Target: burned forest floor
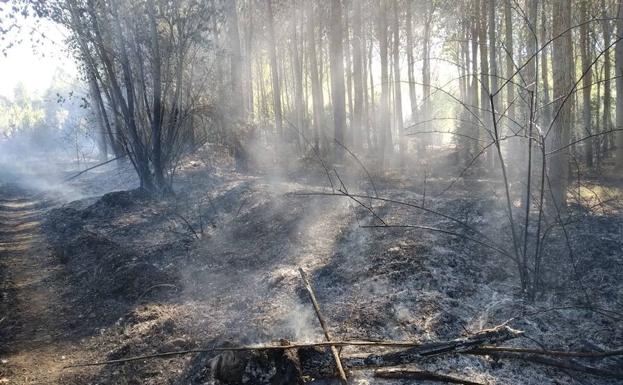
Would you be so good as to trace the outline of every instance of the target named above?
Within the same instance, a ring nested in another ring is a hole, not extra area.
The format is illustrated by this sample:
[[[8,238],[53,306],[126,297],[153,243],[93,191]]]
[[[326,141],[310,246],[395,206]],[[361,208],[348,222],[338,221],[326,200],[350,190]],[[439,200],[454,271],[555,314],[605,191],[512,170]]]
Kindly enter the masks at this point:
[[[498,177],[474,173],[455,181],[456,172],[402,177],[389,173],[368,175],[356,166],[326,170],[305,161],[277,171],[237,173],[228,165],[197,157],[184,162],[175,181],[175,196],[155,200],[136,188],[129,166],[111,164],[64,183],[65,187],[0,182],[0,384],[164,384],[179,385],[212,383],[203,376],[211,352],[96,366],[66,368],[71,365],[211,346],[269,343],[284,339],[294,342],[323,341],[322,333],[297,268],[307,271],[335,339],[432,341],[456,338],[507,322],[527,336],[508,342],[506,346],[585,351],[604,351],[623,347],[623,216],[619,204],[621,181],[607,177],[608,186],[584,185],[587,204],[571,206],[572,214],[564,230],[553,228],[543,248],[544,289],[535,301],[528,301],[521,291],[515,265],[505,257],[473,239],[484,240],[463,223],[506,248],[512,243]],[[487,356],[450,355],[422,360],[417,367],[486,384],[614,384],[618,381],[520,361],[497,360]],[[372,378],[369,370],[350,373],[352,384],[387,383],[414,383]],[[620,356],[586,363],[614,368],[623,366]],[[339,191],[385,199],[346,197]],[[429,209],[422,210],[388,201],[406,202]]]

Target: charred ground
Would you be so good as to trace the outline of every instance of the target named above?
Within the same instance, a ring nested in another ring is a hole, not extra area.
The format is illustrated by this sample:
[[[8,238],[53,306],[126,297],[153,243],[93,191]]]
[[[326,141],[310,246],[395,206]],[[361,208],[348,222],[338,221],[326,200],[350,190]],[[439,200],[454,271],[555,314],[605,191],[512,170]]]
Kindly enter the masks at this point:
[[[532,304],[523,298],[512,263],[496,252],[464,238],[413,228],[364,228],[379,223],[367,210],[346,197],[306,195],[309,191],[331,193],[321,168],[310,170],[293,169],[275,174],[238,174],[225,167],[209,168],[199,160],[192,160],[183,168],[174,196],[157,200],[133,188],[66,203],[13,186],[2,186],[3,301],[2,376],[14,383],[113,384],[203,384],[211,353],[96,367],[63,369],[65,365],[216,345],[263,343],[285,338],[291,341],[320,341],[323,337],[296,268],[308,270],[333,333],[341,339],[393,339],[423,341],[454,338],[508,321],[534,340],[518,339],[511,344],[516,346],[584,350],[609,350],[623,344],[620,297],[623,290],[621,261],[623,221],[615,204],[601,204],[598,210],[578,209],[566,227],[574,254],[565,253],[566,241],[561,230],[553,230],[545,252],[547,292]],[[493,180],[487,177],[466,177],[440,197],[450,178],[430,176],[426,181],[427,197],[421,180],[385,176],[375,178],[379,196],[418,204],[463,221],[502,243],[510,241],[502,207],[498,207]],[[503,384],[530,383],[616,383],[593,377],[578,378],[570,373],[530,364],[459,355],[425,360],[420,366],[436,371],[459,374],[474,381]],[[414,224],[462,232],[461,226],[448,218],[376,200],[370,207],[389,224]],[[368,179],[344,170],[342,180],[353,191],[374,194]],[[356,384],[369,382],[369,372],[353,373]],[[20,283],[17,278],[30,274],[36,282]],[[25,218],[41,218],[41,225],[20,221]],[[80,189],[93,188],[88,178],[80,183]],[[621,362],[614,358],[604,363],[614,367]]]

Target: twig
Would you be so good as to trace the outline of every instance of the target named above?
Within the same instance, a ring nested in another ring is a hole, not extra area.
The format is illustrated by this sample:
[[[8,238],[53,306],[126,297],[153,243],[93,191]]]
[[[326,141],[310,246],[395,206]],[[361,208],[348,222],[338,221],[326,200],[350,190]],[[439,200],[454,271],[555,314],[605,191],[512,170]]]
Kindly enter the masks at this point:
[[[180,214],[176,212],[172,213],[177,217],[180,218],[195,237],[197,239],[201,239],[200,235],[196,232],[194,228],[187,219]]]
[[[306,274],[303,269],[299,267],[299,271],[309,295],[318,319],[323,330],[327,342],[331,342],[331,338],[332,339],[324,318],[321,313],[320,308],[315,296],[313,288],[310,283],[308,279]],[[330,348],[333,356],[335,360],[336,366],[340,379],[343,384],[347,384],[347,378],[342,365],[337,348],[333,345],[331,345]]]

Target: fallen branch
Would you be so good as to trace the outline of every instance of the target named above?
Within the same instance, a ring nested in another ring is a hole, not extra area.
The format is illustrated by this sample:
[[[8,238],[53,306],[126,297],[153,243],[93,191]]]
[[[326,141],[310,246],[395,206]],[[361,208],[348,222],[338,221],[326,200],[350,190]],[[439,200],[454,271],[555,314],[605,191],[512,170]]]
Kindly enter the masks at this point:
[[[444,375],[431,372],[411,369],[405,369],[391,370],[381,369],[374,372],[375,377],[386,379],[402,379],[419,380],[434,381],[448,383],[468,385],[484,385],[484,384],[463,379],[451,376]]]
[[[122,159],[126,157],[126,155],[122,155],[106,161],[95,165],[79,172],[65,179],[64,182],[67,182],[74,179],[87,172],[110,163],[114,161]]]
[[[165,358],[176,356],[201,353],[220,352],[231,352],[274,350],[278,350],[314,348],[322,348],[330,346],[341,347],[351,346],[370,347],[418,348],[424,351],[430,352],[433,345],[438,347],[443,346],[455,345],[457,340],[453,340],[444,342],[426,343],[407,341],[394,341],[390,340],[376,341],[348,340],[342,340],[340,341],[326,341],[310,343],[290,343],[287,345],[256,345],[225,347],[211,347],[195,349],[172,351],[105,361],[82,363],[67,366],[65,368],[91,366],[99,366],[111,364],[119,364],[129,362],[150,359]],[[502,327],[498,326],[497,328],[482,331],[473,335],[485,335]],[[508,339],[518,336],[510,334]]]
[[[505,347],[483,347],[469,352],[477,353],[481,353],[485,354],[499,352],[519,353],[563,357],[593,358],[602,358],[619,356],[623,356],[623,349],[612,350],[608,351],[598,352],[563,351],[536,349]]]
[[[614,370],[604,369],[586,365],[573,360],[569,360],[565,361],[543,356],[536,354],[532,354],[516,353],[500,351],[481,351],[477,349],[467,352],[467,354],[482,355],[486,355],[497,358],[508,359],[517,359],[540,364],[555,367],[561,369],[571,370],[595,376],[602,377],[619,379],[623,379],[623,372]]]
[[[319,305],[316,299],[314,291],[308,279],[306,274],[303,269],[299,267],[299,271],[309,295],[314,308],[316,314],[324,333],[327,342],[331,342],[331,336],[323,316],[320,310]],[[347,378],[342,365],[337,349],[333,344],[330,347],[340,379],[343,384],[347,384]]]
[[[434,342],[412,347],[401,351],[382,354],[374,354],[362,356],[357,356],[345,357],[343,360],[345,366],[350,368],[359,367],[369,367],[396,366],[416,362],[423,358],[448,353],[459,353],[469,351],[484,345],[491,345],[513,339],[523,335],[522,331],[515,330],[505,325],[501,325],[494,328],[483,330],[469,336],[448,341]]]

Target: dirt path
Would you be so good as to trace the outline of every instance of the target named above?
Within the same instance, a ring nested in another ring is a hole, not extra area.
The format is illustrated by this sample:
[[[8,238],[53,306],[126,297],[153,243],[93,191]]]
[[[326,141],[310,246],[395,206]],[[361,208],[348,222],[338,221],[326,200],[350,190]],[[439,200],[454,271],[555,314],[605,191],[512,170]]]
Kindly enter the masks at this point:
[[[46,384],[59,383],[63,360],[62,354],[66,331],[63,325],[62,282],[61,267],[48,250],[40,228],[40,221],[47,203],[28,192],[14,187],[0,189],[0,380],[0,384]]]

